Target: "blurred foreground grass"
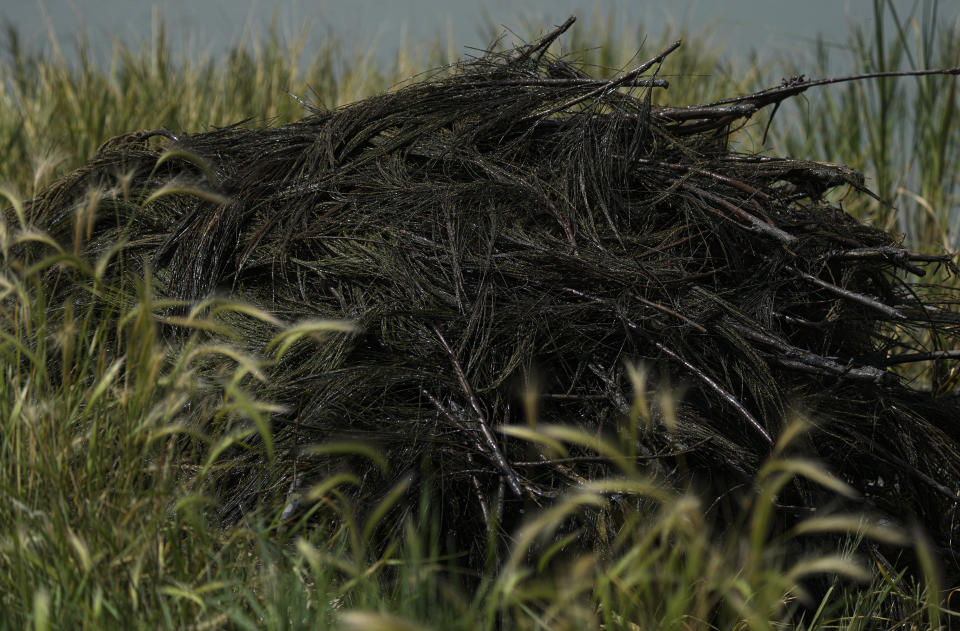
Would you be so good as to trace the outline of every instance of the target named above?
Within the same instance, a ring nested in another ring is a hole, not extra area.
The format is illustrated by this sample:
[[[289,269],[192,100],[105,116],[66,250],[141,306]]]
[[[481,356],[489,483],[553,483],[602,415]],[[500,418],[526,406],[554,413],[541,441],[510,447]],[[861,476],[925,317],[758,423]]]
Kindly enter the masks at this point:
[[[42,55],[25,51],[12,31],[0,62],[0,206],[12,208],[0,224],[0,615],[0,628],[150,628],[555,629],[780,629],[800,621],[808,629],[938,628],[953,617],[922,538],[854,516],[809,521],[786,539],[768,536],[778,491],[792,475],[804,475],[844,493],[844,485],[816,464],[781,457],[794,431],[789,431],[756,481],[758,499],[744,506],[740,533],[710,533],[703,498],[666,489],[642,474],[589,482],[516,532],[508,562],[487,576],[463,576],[455,559],[439,557],[428,502],[394,541],[371,545],[377,510],[366,522],[331,528],[316,522],[281,523],[278,514],[263,514],[224,530],[209,517],[212,469],[229,465],[223,454],[255,432],[267,436],[270,402],[252,400],[244,389],[288,342],[305,343],[304,329],[277,324],[275,342],[253,356],[209,341],[203,331],[230,332],[225,313],[271,317],[226,300],[194,309],[194,336],[174,348],[158,334],[168,302],[151,294],[149,278],[137,287],[108,288],[101,282],[106,261],[83,261],[68,244],[46,243],[47,259],[27,266],[10,252],[15,243],[45,242],[22,218],[21,203],[54,177],[84,162],[109,138],[132,130],[161,128],[197,132],[252,117],[274,125],[304,116],[301,98],[329,108],[381,91],[452,58],[441,43],[381,68],[370,54],[347,55],[335,42],[308,53],[303,42],[271,36],[242,43],[225,59],[193,61],[169,49],[162,26],[144,50],[117,49],[108,70],[92,64],[83,48],[73,64],[55,47]],[[770,152],[850,164],[865,171],[882,197],[896,201],[896,211],[869,199],[846,202],[862,219],[900,230],[917,249],[956,248],[958,139],[956,80],[875,81],[815,92],[778,114],[766,143]],[[695,33],[666,65],[672,88],[660,97],[674,104],[691,104],[751,91],[795,72],[820,75],[822,70],[775,64],[734,68]],[[885,34],[853,31],[847,52],[863,70],[956,65],[957,32],[898,16],[896,45],[884,48]],[[657,501],[656,515],[632,514],[608,551],[574,554],[552,543],[552,533],[565,517],[585,507],[603,505],[613,492]],[[595,21],[592,28],[576,29],[565,46],[607,75],[633,57],[643,34]],[[913,544],[927,580],[914,581],[864,559],[869,542]],[[793,537],[827,531],[848,533],[847,546],[798,561],[786,554]],[[69,297],[56,304],[39,279],[56,265],[72,287],[98,296],[85,313],[74,313]],[[210,427],[189,426],[183,412],[212,390],[222,393]],[[351,516],[352,506],[333,480],[313,490],[329,511]],[[212,380],[202,370],[211,353],[233,357],[235,371]],[[766,116],[741,132],[741,147],[760,151]],[[677,34],[654,34],[638,56],[644,58]],[[313,323],[312,337],[347,325]],[[804,581],[817,575],[824,588],[810,593]]]

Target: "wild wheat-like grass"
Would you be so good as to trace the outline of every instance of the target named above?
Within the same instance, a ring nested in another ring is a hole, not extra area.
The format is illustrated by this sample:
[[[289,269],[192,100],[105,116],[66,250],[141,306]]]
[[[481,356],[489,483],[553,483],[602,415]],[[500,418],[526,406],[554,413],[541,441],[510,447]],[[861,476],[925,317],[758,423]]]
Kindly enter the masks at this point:
[[[0,148],[4,148],[2,206],[11,208],[0,229],[0,628],[212,628],[490,629],[783,628],[797,619],[806,577],[825,573],[868,582],[835,580],[802,618],[807,629],[938,628],[957,613],[941,608],[933,560],[922,537],[850,514],[818,517],[797,525],[795,538],[828,531],[850,533],[851,541],[914,542],[928,580],[919,584],[843,549],[788,562],[787,541],[768,536],[779,489],[793,476],[802,475],[846,493],[844,485],[818,463],[788,458],[790,432],[757,477],[755,500],[742,507],[742,532],[710,533],[703,500],[693,491],[677,493],[627,467],[614,479],[591,481],[529,519],[514,536],[507,565],[475,581],[459,581],[455,559],[441,556],[431,505],[425,497],[416,520],[403,524],[395,541],[371,547],[370,535],[386,510],[352,521],[347,477],[322,481],[311,489],[319,509],[347,519],[332,532],[320,521],[283,523],[277,514],[263,514],[226,530],[210,519],[210,471],[231,466],[230,450],[257,448],[269,459],[271,402],[250,398],[245,387],[287,348],[337,328],[333,323],[281,323],[272,315],[232,301],[191,305],[175,324],[195,333],[174,347],[157,332],[170,324],[170,301],[153,293],[150,275],[110,287],[103,282],[104,260],[83,260],[78,245],[85,237],[83,213],[97,213],[96,201],[77,214],[76,243],[58,244],[25,222],[18,190],[30,197],[55,175],[89,158],[106,139],[136,129],[172,128],[196,131],[253,116],[284,121],[300,118],[302,107],[283,93],[306,95],[314,88],[328,107],[348,102],[412,75],[420,60],[382,70],[370,59],[338,60],[336,47],[321,50],[302,70],[303,42],[270,41],[218,61],[186,62],[166,48],[162,32],[150,51],[118,50],[110,71],[29,54],[14,43],[0,68]],[[929,209],[956,209],[950,166],[957,161],[952,96],[921,85],[918,90],[920,158],[898,154],[886,121],[859,142],[839,147],[843,134],[821,133],[802,152],[873,167],[882,192],[918,202],[911,214],[899,219],[873,206],[862,211],[884,225],[895,223],[922,243],[956,245],[951,218]],[[566,517],[619,510],[624,524],[605,549],[583,552],[552,537]],[[864,97],[884,114],[867,117],[867,124],[904,117],[894,90],[885,84],[874,97],[853,91],[822,106],[823,129],[850,128]],[[231,313],[276,321],[276,337],[255,354],[231,345]],[[540,421],[511,431],[537,445],[598,447],[597,438]],[[41,282],[53,268],[73,292],[96,296],[77,312],[68,291],[59,298]],[[220,393],[220,403],[205,412],[215,423],[201,427],[190,422],[192,407],[211,400],[210,392]],[[28,242],[44,249],[45,256],[28,264],[12,252]],[[613,458],[631,462],[630,440],[602,445]],[[211,375],[204,362],[211,356],[231,358],[231,372]],[[639,387],[632,422],[642,423],[651,403]],[[341,444],[324,447],[378,460],[358,445]],[[607,53],[613,44],[598,52],[598,65],[616,65],[624,55]],[[864,35],[853,47],[867,56],[869,41]],[[707,78],[694,89],[716,92]],[[898,179],[919,172],[919,185]],[[790,148],[800,136],[777,140]],[[109,256],[123,257],[122,243]]]

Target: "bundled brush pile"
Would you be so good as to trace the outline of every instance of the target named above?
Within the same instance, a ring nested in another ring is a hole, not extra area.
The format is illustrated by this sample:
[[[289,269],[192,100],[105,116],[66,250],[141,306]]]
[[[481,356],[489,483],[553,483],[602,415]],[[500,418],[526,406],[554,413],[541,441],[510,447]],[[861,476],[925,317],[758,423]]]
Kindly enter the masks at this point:
[[[360,331],[296,345],[274,367],[257,395],[286,407],[272,418],[277,469],[267,471],[258,450],[244,451],[221,482],[224,518],[233,519],[267,499],[295,508],[288,495],[343,467],[363,472],[356,498],[372,505],[405,476],[413,482],[398,510],[415,510],[422,492],[431,495],[456,546],[483,545],[486,522],[508,530],[520,517],[585,480],[618,473],[604,455],[580,446],[561,457],[501,431],[502,426],[533,423],[569,426],[628,445],[641,469],[723,499],[745,491],[794,411],[815,426],[794,448],[817,458],[861,493],[866,507],[920,522],[945,547],[957,533],[957,492],[960,487],[960,411],[949,382],[911,383],[891,368],[953,359],[960,318],[946,299],[909,280],[930,264],[950,266],[949,257],[913,254],[885,232],[860,224],[822,195],[838,185],[865,192],[863,178],[848,168],[826,163],[734,153],[728,146],[729,133],[759,111],[821,83],[795,79],[770,90],[695,107],[653,107],[650,92],[668,87],[656,73],[676,44],[615,80],[598,80],[546,50],[570,22],[534,44],[465,61],[450,73],[273,129],[235,126],[183,137],[164,130],[132,134],[110,141],[90,163],[45,191],[29,206],[33,222],[69,242],[80,202],[97,189],[100,203],[84,248],[94,258],[122,239],[128,244],[115,274],[141,275],[150,266],[156,295],[196,301],[219,292],[256,305],[284,320],[346,319]],[[310,453],[309,445],[347,441],[373,445],[390,463],[387,475],[361,458]],[[798,516],[830,499],[829,492],[799,479],[782,502]],[[626,428],[642,370],[647,370],[649,418]],[[276,333],[269,323],[242,320],[250,347],[259,348]]]

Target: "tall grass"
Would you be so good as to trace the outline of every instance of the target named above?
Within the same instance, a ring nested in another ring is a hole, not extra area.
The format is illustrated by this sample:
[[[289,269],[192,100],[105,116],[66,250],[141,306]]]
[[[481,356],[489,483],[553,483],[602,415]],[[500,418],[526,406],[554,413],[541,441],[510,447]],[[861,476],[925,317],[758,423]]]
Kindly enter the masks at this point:
[[[151,40],[138,50],[117,43],[106,68],[95,62],[89,41],[80,41],[75,52],[66,53],[55,40],[42,52],[27,50],[12,27],[6,34],[6,49],[0,58],[0,148],[4,156],[2,178],[29,194],[52,176],[82,164],[109,138],[140,129],[166,128],[178,132],[194,133],[251,119],[275,125],[300,119],[306,114],[305,103],[318,107],[335,107],[383,90],[428,68],[448,62],[447,52],[440,44],[398,56],[394,65],[384,68],[371,51],[343,52],[345,45],[333,38],[324,39],[315,50],[306,50],[307,31],[294,38],[283,38],[274,26],[262,39],[248,34],[224,58],[196,57],[186,50],[171,50],[164,22],[157,18]]]
[[[913,78],[885,78],[829,88],[791,104],[795,125],[772,137],[775,151],[843,163],[862,171],[881,200],[859,199],[847,203],[847,209],[883,228],[903,234],[911,248],[956,252],[960,243],[960,180],[956,166],[960,157],[960,125],[958,121],[958,83],[953,77],[917,77]],[[875,0],[870,18],[871,28],[854,23],[849,41],[842,47],[832,48],[822,41],[817,42],[813,57],[815,72],[826,76],[837,63],[838,56],[856,72],[879,72],[960,66],[960,24],[947,22],[937,11],[937,2],[922,3],[922,11],[904,15],[900,4],[887,0]],[[790,72],[811,74],[811,68],[794,63]]]
[[[349,55],[334,41],[307,55],[304,38],[249,40],[222,60],[195,60],[170,49],[161,23],[149,45],[139,51],[118,46],[107,70],[95,65],[82,44],[75,65],[55,45],[43,55],[24,50],[12,31],[0,66],[1,206],[9,206],[0,229],[0,628],[125,628],[576,629],[775,629],[799,623],[810,629],[936,628],[957,615],[943,608],[933,569],[921,583],[865,560],[863,540],[897,546],[917,540],[920,560],[926,559],[922,539],[859,516],[832,515],[810,520],[786,536],[771,536],[779,489],[793,476],[804,475],[841,493],[849,489],[818,464],[792,455],[789,445],[805,426],[795,419],[741,507],[741,529],[712,533],[706,501],[691,490],[672,489],[626,465],[616,479],[589,481],[514,532],[507,561],[484,576],[463,576],[455,558],[440,557],[434,508],[424,497],[419,514],[399,526],[395,540],[370,545],[375,521],[358,522],[342,486],[349,478],[325,480],[310,491],[337,520],[282,521],[277,511],[261,511],[235,527],[223,529],[211,518],[211,470],[230,466],[230,449],[261,449],[268,460],[271,401],[254,401],[245,389],[288,343],[304,344],[324,330],[279,321],[246,305],[225,301],[192,306],[192,317],[177,323],[189,332],[176,344],[160,335],[170,303],[153,294],[151,278],[128,278],[113,287],[103,282],[107,260],[84,261],[78,244],[55,244],[24,220],[21,202],[58,174],[81,163],[110,137],[137,129],[167,128],[194,132],[252,117],[277,123],[301,117],[305,109],[289,92],[329,108],[390,87],[449,55],[440,44],[383,69],[370,55]],[[861,212],[884,225],[897,226],[925,245],[954,245],[957,139],[954,83],[931,80],[916,87],[916,102],[909,106],[896,82],[852,86],[810,96],[799,126],[773,127],[772,144],[800,156],[848,162],[871,172],[881,194],[911,208],[902,216],[868,203]],[[776,68],[734,68],[692,36],[682,54],[673,56],[670,101],[697,102],[757,87]],[[918,48],[909,43],[910,21],[897,17],[898,45],[886,50],[870,34],[855,32],[849,49],[868,69],[936,65],[957,51],[955,31],[925,23],[917,28]],[[639,34],[596,23],[570,49],[604,44],[585,55],[600,68],[621,67],[637,49]],[[582,513],[623,522],[617,536],[599,550],[581,550],[555,533],[569,516]],[[542,423],[505,430],[556,450],[577,443],[597,447],[596,438]],[[241,335],[231,314],[267,319],[276,325],[274,344],[246,352],[229,343]],[[801,543],[825,531],[849,534],[845,548],[827,551]],[[230,374],[211,374],[205,362],[212,353],[233,358]],[[77,240],[97,206],[94,198],[78,212]],[[628,443],[611,442],[604,450],[625,463]],[[83,311],[75,311],[71,291],[95,295]],[[639,387],[632,423],[641,422],[647,394]],[[17,254],[27,243],[45,254],[29,261]],[[908,110],[915,121],[909,143],[901,136]],[[189,421],[205,405],[203,426]],[[59,288],[46,284],[55,270]],[[123,258],[122,243],[109,256]]]

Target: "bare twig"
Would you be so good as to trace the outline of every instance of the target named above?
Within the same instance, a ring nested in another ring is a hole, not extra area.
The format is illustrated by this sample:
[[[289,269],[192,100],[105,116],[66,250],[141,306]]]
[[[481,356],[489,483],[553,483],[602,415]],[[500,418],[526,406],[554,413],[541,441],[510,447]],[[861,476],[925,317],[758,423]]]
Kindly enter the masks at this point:
[[[712,202],[721,206],[738,217],[747,221],[750,225],[746,227],[774,238],[786,244],[796,241],[796,237],[777,227],[760,219],[719,196],[703,190],[686,181],[680,181],[680,186],[706,201]]]
[[[960,66],[951,68],[902,71],[890,71],[859,74],[813,80],[806,80],[801,76],[794,80],[786,81],[781,85],[773,88],[769,88],[752,94],[717,101],[702,106],[706,108],[728,104],[751,102],[756,102],[760,107],[778,102],[801,93],[812,87],[840,83],[887,77],[914,77],[936,75],[960,75]]]
[[[872,308],[892,319],[897,320],[904,320],[908,318],[895,308],[883,303],[876,299],[868,296],[844,289],[810,274],[796,269],[792,267],[787,268],[803,279],[820,286],[837,295]]]
[[[940,351],[932,351],[924,353],[915,353],[896,355],[891,356],[885,359],[883,363],[887,366],[905,363],[922,362],[949,359],[960,359],[960,350]]]
[[[781,354],[768,356],[767,360],[782,367],[827,376],[879,383],[895,381],[895,374],[870,366],[854,366],[842,364],[834,358],[825,357],[797,347],[751,326],[728,320],[727,324],[745,338],[774,348]]]
[[[484,414],[478,402],[454,352],[436,326],[433,324],[432,328],[450,358],[455,373],[470,403],[477,415],[480,429],[489,450],[490,456],[503,473],[509,486],[516,495],[522,496],[522,490],[517,476],[500,450],[490,430]]]
[[[673,163],[643,158],[634,158],[634,161],[639,164],[646,164],[674,170],[702,174],[741,190],[752,196],[764,199],[771,199],[770,195],[746,183],[731,177],[692,165],[687,164]]]
[[[701,106],[679,107],[664,107],[655,109],[651,114],[657,118],[669,122],[681,122],[690,120],[709,119],[714,119],[728,117],[740,118],[750,116],[760,108],[754,103],[743,103],[727,106]]]
[[[474,82],[473,87],[495,87],[518,86],[543,87],[599,87],[606,90],[610,83],[610,79],[572,78],[549,78],[529,77],[531,78],[509,79]],[[664,79],[635,79],[622,83],[619,87],[648,87],[669,88],[669,82]]]
[[[619,78],[611,80],[592,91],[534,115],[528,116],[523,120],[531,120],[539,118],[544,118],[573,106],[591,98],[599,96],[604,93],[627,84],[654,65],[662,62],[668,55],[681,45],[681,41],[677,40],[657,55]]]
[[[439,401],[434,395],[424,388],[421,388],[421,393],[428,398],[428,399],[440,413],[444,415],[453,427],[460,428],[463,424],[461,420],[456,418],[451,411]],[[478,452],[482,453],[485,451],[480,441],[474,440],[474,446]]]
[[[471,475],[471,479],[476,497],[481,510],[486,528],[489,529],[491,525],[491,522],[488,508],[479,482],[476,475]],[[467,460],[472,466],[473,462],[472,454],[467,454]]]
[[[881,246],[869,248],[858,248],[847,250],[829,251],[822,256],[828,260],[871,260],[880,259],[897,265],[919,276],[924,276],[926,272],[923,268],[910,263],[911,261],[930,262],[952,265],[952,254],[946,254],[934,255],[911,252],[890,246]]]
[[[558,26],[552,31],[543,37],[537,42],[529,46],[513,59],[512,63],[518,64],[528,59],[537,52],[546,51],[553,42],[570,28],[576,21],[576,15],[571,15],[565,22]]]
[[[779,106],[782,101],[802,93],[811,87],[876,78],[940,75],[960,75],[960,67],[953,68],[909,71],[878,72],[815,80],[805,80],[802,76],[786,81],[782,85],[746,95],[721,100],[706,104],[686,107],[666,107],[655,110],[652,114],[657,118],[672,123],[682,123],[686,121],[699,121],[695,123],[675,127],[678,133],[697,133],[724,126],[738,119],[751,117],[757,111],[769,105]]]
[[[771,220],[766,214],[762,206],[754,198],[769,200],[773,199],[769,194],[735,178],[729,177],[716,172],[691,165],[667,162],[642,158],[634,158],[635,162],[663,168],[671,170],[701,174],[738,189],[751,196],[747,199],[751,205],[763,218],[766,222],[772,224]]]
[[[769,434],[750,412],[746,408],[739,400],[726,390],[715,380],[682,357],[658,341],[653,341],[654,345],[673,359],[684,365],[689,370],[735,408],[748,422],[757,432],[761,434],[767,443],[774,444]]]
[[[667,314],[677,318],[688,324],[701,333],[707,333],[707,330],[701,325],[681,314],[663,305],[635,294],[633,297],[638,301],[646,305],[657,309]]]

